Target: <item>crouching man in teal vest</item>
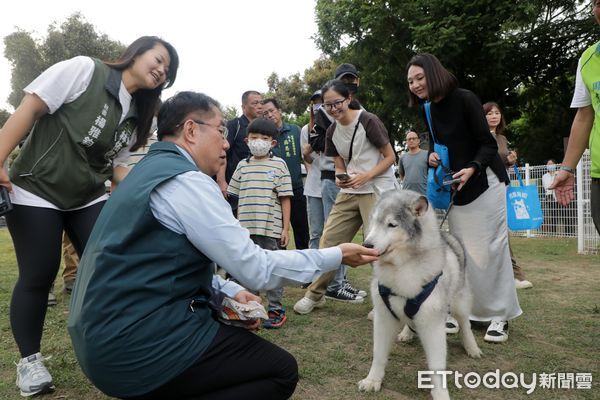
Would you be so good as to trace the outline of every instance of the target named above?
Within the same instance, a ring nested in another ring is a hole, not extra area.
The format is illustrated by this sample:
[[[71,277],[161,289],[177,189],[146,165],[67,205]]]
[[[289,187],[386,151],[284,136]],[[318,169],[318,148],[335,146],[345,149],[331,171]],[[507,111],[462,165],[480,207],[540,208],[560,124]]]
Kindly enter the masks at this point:
[[[103,393],[120,398],[149,399],[209,398],[288,399],[294,391],[298,378],[297,363],[292,355],[248,330],[219,323],[208,308],[212,288],[243,303],[260,299],[236,284],[213,275],[215,262],[247,287],[256,291],[313,281],[319,274],[333,270],[343,263],[355,266],[370,262],[378,258],[375,250],[349,243],[321,250],[268,251],[256,246],[234,217],[216,182],[211,178],[226,163],[227,134],[218,102],[203,94],[183,91],[165,102],[158,115],[158,142],[152,145],[147,155],[136,165],[107,202],[96,223],[81,260],[77,281],[72,294],[68,327],[78,361],[85,374]]]

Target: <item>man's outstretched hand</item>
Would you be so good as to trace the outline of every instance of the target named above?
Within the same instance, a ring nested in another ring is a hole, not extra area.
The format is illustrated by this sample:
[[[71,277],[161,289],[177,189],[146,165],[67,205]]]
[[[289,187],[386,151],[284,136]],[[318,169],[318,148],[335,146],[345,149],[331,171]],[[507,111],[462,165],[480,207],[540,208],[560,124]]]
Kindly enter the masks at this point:
[[[372,262],[377,260],[379,254],[377,249],[367,248],[358,244],[350,243],[343,243],[338,246],[342,251],[342,263],[354,267]]]

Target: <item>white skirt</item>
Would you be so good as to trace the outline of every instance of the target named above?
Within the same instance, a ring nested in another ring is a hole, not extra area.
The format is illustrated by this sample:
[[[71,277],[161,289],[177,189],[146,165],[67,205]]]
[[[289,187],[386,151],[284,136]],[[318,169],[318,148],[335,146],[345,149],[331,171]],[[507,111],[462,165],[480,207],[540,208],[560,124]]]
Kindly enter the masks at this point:
[[[508,231],[506,219],[506,186],[500,182],[491,168],[486,168],[489,188],[470,204],[462,206],[453,206],[448,216],[449,228],[450,232],[462,242],[465,248],[467,264],[466,272],[473,296],[473,305],[470,320],[485,322],[495,320],[507,321],[517,317],[522,313],[517,296],[508,243]]]

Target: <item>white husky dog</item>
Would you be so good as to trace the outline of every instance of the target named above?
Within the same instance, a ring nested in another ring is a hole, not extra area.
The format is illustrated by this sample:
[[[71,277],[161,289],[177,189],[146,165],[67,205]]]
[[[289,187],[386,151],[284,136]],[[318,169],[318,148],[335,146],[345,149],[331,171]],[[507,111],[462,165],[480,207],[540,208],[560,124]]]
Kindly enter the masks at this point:
[[[471,296],[465,276],[465,257],[463,247],[457,239],[439,229],[435,213],[424,196],[410,190],[397,190],[383,193],[372,212],[364,245],[380,250],[379,260],[374,263],[373,280],[371,287],[374,309],[373,360],[368,376],[357,384],[361,391],[380,391],[389,354],[395,337],[404,325],[404,329],[397,339],[402,341],[411,340],[414,331],[418,334],[425,352],[429,371],[445,371],[447,350],[445,326],[446,317],[449,310],[459,323],[463,346],[470,357],[479,358],[482,354],[472,333],[469,318]],[[433,399],[449,399],[448,390],[442,387],[441,375],[433,374],[431,382],[433,386],[431,393]]]

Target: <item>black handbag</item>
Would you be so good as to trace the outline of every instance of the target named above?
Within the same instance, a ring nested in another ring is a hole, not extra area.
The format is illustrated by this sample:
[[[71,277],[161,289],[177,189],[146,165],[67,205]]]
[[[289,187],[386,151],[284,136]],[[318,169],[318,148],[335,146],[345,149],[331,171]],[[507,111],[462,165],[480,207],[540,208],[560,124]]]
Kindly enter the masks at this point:
[[[8,190],[5,186],[0,186],[0,216],[2,216],[6,214],[12,210],[13,208],[10,198]]]

